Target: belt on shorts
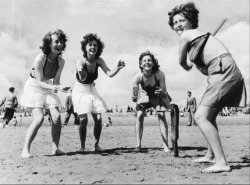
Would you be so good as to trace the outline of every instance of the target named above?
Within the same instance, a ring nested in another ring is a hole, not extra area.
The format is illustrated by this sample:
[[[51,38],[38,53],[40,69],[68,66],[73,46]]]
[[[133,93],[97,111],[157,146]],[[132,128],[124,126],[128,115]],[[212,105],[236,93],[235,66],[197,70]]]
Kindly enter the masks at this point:
[[[215,60],[220,59],[220,60],[225,57],[227,56],[231,56],[231,54],[229,53],[226,53],[222,54],[212,59],[208,62],[208,66],[212,64]]]

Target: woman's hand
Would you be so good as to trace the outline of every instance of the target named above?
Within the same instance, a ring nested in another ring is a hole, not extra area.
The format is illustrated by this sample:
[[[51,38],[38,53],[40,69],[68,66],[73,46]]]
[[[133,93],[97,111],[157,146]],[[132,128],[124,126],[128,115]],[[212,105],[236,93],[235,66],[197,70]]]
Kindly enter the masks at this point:
[[[59,89],[60,91],[60,85],[53,85],[52,90],[53,93],[57,93],[58,91]]]
[[[121,68],[125,67],[125,62],[121,60],[120,59],[117,65],[117,68],[119,69],[123,69]]]
[[[183,67],[184,69],[188,71],[192,69],[193,65],[192,63],[188,63],[187,65]]]
[[[160,87],[156,87],[157,89],[155,91],[155,95],[159,96],[164,97],[166,96],[166,92],[161,89]]]
[[[84,81],[87,77],[87,73],[82,67],[81,71],[78,71],[79,77],[81,81]]]
[[[138,92],[135,90],[133,90],[132,101],[136,103],[138,100]],[[136,92],[137,92],[137,93],[136,94]]]

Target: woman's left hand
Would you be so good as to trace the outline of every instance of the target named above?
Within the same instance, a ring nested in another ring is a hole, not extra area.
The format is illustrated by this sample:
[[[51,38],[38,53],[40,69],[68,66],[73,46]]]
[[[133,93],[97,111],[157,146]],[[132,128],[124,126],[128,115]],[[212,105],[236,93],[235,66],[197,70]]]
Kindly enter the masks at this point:
[[[125,67],[125,62],[121,60],[120,59],[117,65],[117,68],[119,69],[123,69],[121,68]]]

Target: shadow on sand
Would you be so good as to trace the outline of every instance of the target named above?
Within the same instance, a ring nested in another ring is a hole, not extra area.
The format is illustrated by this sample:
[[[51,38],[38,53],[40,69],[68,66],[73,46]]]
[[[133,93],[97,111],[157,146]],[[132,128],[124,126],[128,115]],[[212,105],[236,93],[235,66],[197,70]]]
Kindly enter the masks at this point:
[[[250,167],[250,155],[245,155],[247,156],[239,157],[243,160],[241,161],[231,161],[228,163],[239,163],[235,165],[230,165],[232,170],[236,169],[240,169]]]
[[[81,154],[81,155],[98,154],[103,156],[114,155],[120,155],[124,153],[147,153],[151,151],[160,151],[164,149],[156,147],[150,148],[141,148],[141,150],[139,151],[135,151],[135,148],[129,148],[121,147],[119,148],[107,149],[100,152],[93,151],[89,151],[79,152],[81,151],[69,152],[65,154],[70,156],[73,155]]]
[[[131,148],[121,147],[117,148],[107,149],[100,152],[92,151],[88,151],[80,152],[82,151],[69,152],[64,155],[70,155],[68,156],[80,154],[82,155],[97,154],[105,156],[112,155],[121,155],[125,153],[148,153],[158,151],[163,151],[163,148],[155,147],[143,148],[142,147],[140,151],[135,151],[135,148]],[[178,148],[180,151],[189,150],[193,150],[202,151],[208,149],[205,147],[196,147],[186,146],[182,146]],[[188,157],[192,157],[194,156],[190,156]],[[173,149],[172,147],[171,150]],[[189,156],[184,156],[187,157]]]

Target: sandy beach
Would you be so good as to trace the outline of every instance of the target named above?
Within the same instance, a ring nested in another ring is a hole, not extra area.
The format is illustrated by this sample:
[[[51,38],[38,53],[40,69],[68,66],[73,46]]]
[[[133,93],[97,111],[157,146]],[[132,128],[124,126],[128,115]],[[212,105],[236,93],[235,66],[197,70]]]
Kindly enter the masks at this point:
[[[3,184],[249,184],[250,169],[249,136],[249,115],[240,114],[236,116],[223,117],[219,116],[217,120],[222,142],[227,159],[232,169],[232,172],[227,172],[212,174],[204,174],[199,171],[209,166],[210,164],[202,164],[192,163],[192,160],[202,156],[206,153],[206,142],[198,127],[186,127],[188,117],[180,117],[179,138],[179,157],[177,158],[163,152],[162,142],[157,119],[154,115],[146,117],[142,144],[143,150],[139,153],[132,152],[136,144],[135,133],[135,119],[131,114],[103,114],[103,122],[107,121],[107,117],[111,116],[113,123],[112,127],[103,127],[101,138],[100,145],[105,151],[102,153],[94,153],[93,121],[91,116],[89,116],[89,121],[87,138],[86,143],[87,152],[83,154],[78,152],[80,144],[78,130],[73,124],[73,118],[71,117],[69,124],[62,128],[60,147],[67,154],[62,156],[51,156],[51,130],[47,120],[45,120],[43,125],[40,129],[32,145],[31,150],[33,158],[23,160],[20,156],[24,141],[25,133],[33,117],[23,117],[23,126],[0,129],[1,138],[0,143],[1,148],[0,153],[1,158],[0,173],[0,183]],[[167,117],[169,128],[169,139],[170,137],[170,116],[168,112]],[[62,114],[62,121],[64,118],[64,114]]]

